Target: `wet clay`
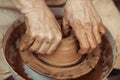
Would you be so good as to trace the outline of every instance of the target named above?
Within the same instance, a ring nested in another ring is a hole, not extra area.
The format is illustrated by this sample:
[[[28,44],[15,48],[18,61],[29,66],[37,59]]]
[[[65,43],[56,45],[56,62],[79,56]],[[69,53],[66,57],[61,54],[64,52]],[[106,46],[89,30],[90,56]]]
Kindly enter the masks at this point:
[[[89,65],[89,66],[91,70],[87,73],[76,79],[71,79],[75,77],[73,75],[69,75],[68,74],[67,79],[74,80],[102,80],[108,73],[112,67],[113,60],[112,49],[109,42],[108,41],[105,36],[102,37],[102,41],[103,43],[101,44],[99,49],[96,49],[98,50],[100,49],[102,51],[96,51],[100,53],[101,56],[99,60],[99,56],[97,59],[100,61],[93,63],[97,65],[91,66],[90,66],[92,64],[88,64],[94,62],[95,61],[89,62],[87,63],[87,58],[89,57],[86,57],[87,55],[84,56],[82,61],[80,56],[80,58],[81,62],[79,64],[83,63],[82,62],[86,63],[86,65]],[[15,26],[17,25],[12,26],[12,32],[9,32],[9,35],[7,39],[6,43],[5,47],[6,45],[4,52],[5,50],[5,55],[7,60],[10,65],[19,75],[28,80],[30,80],[24,70],[23,65],[26,64],[31,68],[37,72],[39,73],[39,71],[37,71],[29,65],[29,63],[22,59],[23,57],[23,55],[21,59],[21,57],[19,52],[19,48],[17,44],[20,42],[21,38],[25,31],[25,24],[18,21],[19,25],[16,27]],[[47,71],[49,73],[44,73],[44,71],[43,72],[44,74],[43,75],[55,78],[59,76],[60,75],[62,76],[60,77],[65,77],[65,75],[61,74],[51,74],[51,72]],[[83,72],[83,73],[87,71],[87,69],[85,68],[82,70],[80,70],[81,72],[78,71],[80,68],[75,70],[80,74]],[[63,64],[61,65],[58,65],[57,67],[59,66],[61,69],[61,66],[67,66]],[[94,58],[96,55],[95,54],[90,56],[92,58]],[[39,59],[41,59],[38,55],[37,61],[37,63]],[[34,54],[30,54],[31,55],[35,57],[37,56]],[[32,59],[33,61],[35,60],[33,59]],[[46,67],[45,65],[44,69]],[[69,70],[68,73],[70,73]],[[28,55],[28,54],[24,54],[27,55]],[[56,68],[56,65],[54,65],[55,66]],[[88,61],[90,61],[89,59]],[[77,60],[76,62],[78,62]],[[69,67],[68,65],[67,67]],[[66,67],[65,69],[67,69]],[[50,68],[50,65],[49,66]]]
[[[18,72],[18,74],[28,80],[33,80],[29,78],[28,77],[24,70],[23,65],[24,64],[22,59],[19,53],[19,50],[16,46],[16,42],[18,38],[20,38],[22,37],[17,35],[21,35],[24,33],[22,32],[26,32],[25,31],[24,27],[22,28],[23,27],[19,27],[15,29],[14,32],[12,32],[10,36],[13,36],[8,38],[10,39],[7,41],[5,53],[6,58],[11,67],[17,72]],[[24,26],[25,25],[24,24],[23,22],[20,26]],[[22,33],[18,33],[17,29],[18,30],[22,31],[20,32]]]

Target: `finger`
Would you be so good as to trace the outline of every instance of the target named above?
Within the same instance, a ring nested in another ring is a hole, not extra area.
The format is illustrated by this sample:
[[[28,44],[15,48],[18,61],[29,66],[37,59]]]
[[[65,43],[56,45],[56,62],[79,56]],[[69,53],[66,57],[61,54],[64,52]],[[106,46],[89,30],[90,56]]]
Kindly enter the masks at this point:
[[[80,47],[80,49],[78,53],[80,54],[84,54],[87,53],[90,47],[88,40],[86,35],[85,34],[80,36],[79,35],[78,39]]]
[[[50,47],[52,43],[48,41],[44,41],[43,43],[38,50],[37,53],[43,54],[47,53],[47,52]]]
[[[105,28],[102,22],[99,24],[99,25],[98,29],[101,35],[105,34]]]
[[[97,44],[100,44],[101,42],[101,38],[100,34],[98,30],[99,24],[98,26],[95,22],[93,29],[93,31]]]
[[[72,27],[77,39],[79,42],[80,47],[79,54],[84,54],[88,52],[86,51],[88,51],[90,47],[86,34],[84,29],[80,21],[78,20],[74,20],[72,23]]]
[[[26,34],[27,35],[23,35],[25,36],[21,39],[20,48],[21,51],[27,50],[33,43],[35,39],[33,38],[32,38]]]
[[[62,32],[61,27],[61,25],[59,25],[63,23],[61,23],[59,24],[55,18],[54,22],[56,25],[54,26],[58,26],[57,27],[60,31],[61,32]]]
[[[57,37],[53,44],[52,44],[47,52],[47,54],[51,54],[55,52],[56,49],[60,43],[61,39],[62,39],[61,36],[57,36]]]
[[[26,30],[26,34],[30,33],[29,32],[30,26],[28,22],[29,22],[29,20],[25,15],[25,20]]]
[[[69,21],[67,17],[67,11],[65,9],[63,20],[63,28],[62,28],[64,36],[65,35],[67,35],[67,32],[68,34],[70,30]]]
[[[97,44],[95,37],[93,33],[92,24],[91,23],[89,24],[90,23],[86,24],[86,26],[84,27],[86,27],[88,31],[86,31],[87,36],[90,46],[89,52],[96,48]]]
[[[34,52],[35,52],[39,49],[43,42],[43,40],[39,38],[36,38],[36,39],[29,49],[29,51]]]

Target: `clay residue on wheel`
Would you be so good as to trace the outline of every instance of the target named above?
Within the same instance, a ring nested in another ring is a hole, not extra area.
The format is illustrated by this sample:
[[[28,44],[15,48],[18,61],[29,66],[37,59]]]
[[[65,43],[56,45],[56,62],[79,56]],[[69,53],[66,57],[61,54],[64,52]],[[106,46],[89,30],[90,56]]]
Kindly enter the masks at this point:
[[[23,67],[23,63],[24,64],[22,59],[19,53],[18,45],[17,45],[22,36],[20,35],[24,35],[23,34],[25,31],[25,26],[24,28],[25,24],[23,23],[21,24],[10,34],[9,39],[7,42],[5,51],[5,55],[6,59],[11,67],[16,71],[14,72],[16,72],[21,76],[28,80],[33,80],[29,78],[28,77],[28,76],[25,72]]]

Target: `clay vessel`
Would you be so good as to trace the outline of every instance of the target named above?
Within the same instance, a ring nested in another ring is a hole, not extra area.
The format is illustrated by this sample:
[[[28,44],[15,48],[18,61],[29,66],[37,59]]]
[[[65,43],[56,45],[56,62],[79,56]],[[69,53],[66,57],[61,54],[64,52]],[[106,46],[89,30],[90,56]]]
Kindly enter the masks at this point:
[[[63,39],[55,52],[56,53],[54,53],[51,55],[38,55],[40,54],[37,55],[39,59],[43,60],[45,62],[54,66],[60,66],[58,67],[62,66],[60,67],[64,66],[68,66],[76,63],[80,60],[81,56],[81,55],[77,53],[77,52],[79,48],[77,41],[73,35],[67,38],[65,38]]]

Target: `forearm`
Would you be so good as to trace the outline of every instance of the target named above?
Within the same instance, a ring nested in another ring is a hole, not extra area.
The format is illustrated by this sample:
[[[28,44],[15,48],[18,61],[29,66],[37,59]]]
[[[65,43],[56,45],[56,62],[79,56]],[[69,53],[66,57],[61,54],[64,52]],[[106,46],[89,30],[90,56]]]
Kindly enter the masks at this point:
[[[45,8],[43,7],[47,4],[45,4],[45,0],[11,0],[18,9],[23,13],[24,13],[30,10],[40,8]]]

